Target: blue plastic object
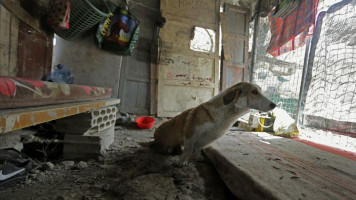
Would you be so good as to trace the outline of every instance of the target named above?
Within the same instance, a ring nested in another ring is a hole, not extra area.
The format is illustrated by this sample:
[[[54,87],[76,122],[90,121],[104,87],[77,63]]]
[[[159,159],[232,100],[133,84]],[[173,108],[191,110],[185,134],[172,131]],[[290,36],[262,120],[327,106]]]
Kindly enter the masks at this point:
[[[54,71],[51,72],[51,74],[47,75],[45,79],[46,81],[53,82],[63,83],[70,84],[73,82],[73,79],[71,71],[66,67],[60,64],[58,64],[57,66],[56,64]]]

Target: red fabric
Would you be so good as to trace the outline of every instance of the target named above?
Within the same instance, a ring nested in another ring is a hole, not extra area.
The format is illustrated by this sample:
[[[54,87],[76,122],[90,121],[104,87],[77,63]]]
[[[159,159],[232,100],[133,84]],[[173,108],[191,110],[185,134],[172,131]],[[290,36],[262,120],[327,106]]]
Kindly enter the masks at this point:
[[[91,88],[88,86],[82,86],[82,87],[86,94],[90,95],[91,93]]]
[[[271,54],[274,57],[285,53],[293,50],[304,45],[306,40],[313,35],[315,21],[317,10],[318,0],[302,0],[299,9],[297,9],[289,16],[285,18],[279,18],[274,16],[274,9],[268,14],[270,23],[271,33],[271,40],[267,52]]]
[[[15,79],[21,81],[26,82],[30,84],[35,87],[38,87],[39,88],[43,86],[45,84],[41,81],[38,81],[24,78],[12,77]]]
[[[53,0],[51,1],[50,2],[50,10],[47,17],[47,24],[60,28],[65,29],[69,29],[70,11],[71,10],[70,5],[70,1],[68,0]]]
[[[0,81],[0,94],[6,95],[6,96],[10,97],[15,95],[16,88],[15,84],[11,79],[5,78],[1,78]]]

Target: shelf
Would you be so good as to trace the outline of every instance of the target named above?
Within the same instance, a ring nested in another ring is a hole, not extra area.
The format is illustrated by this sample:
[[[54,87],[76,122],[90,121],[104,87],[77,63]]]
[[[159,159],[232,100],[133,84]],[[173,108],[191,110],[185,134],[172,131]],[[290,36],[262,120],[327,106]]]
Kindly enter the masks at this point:
[[[104,100],[100,100],[71,103],[40,106],[23,108],[0,110],[0,135],[5,133],[24,128],[35,125],[54,120],[78,114],[87,112],[104,107],[119,104],[121,99],[108,99]]]

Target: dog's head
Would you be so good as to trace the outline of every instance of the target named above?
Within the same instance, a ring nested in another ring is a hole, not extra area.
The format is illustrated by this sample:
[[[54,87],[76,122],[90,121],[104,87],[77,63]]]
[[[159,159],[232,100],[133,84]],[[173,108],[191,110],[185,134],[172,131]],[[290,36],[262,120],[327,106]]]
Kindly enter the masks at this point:
[[[277,105],[274,103],[262,94],[261,89],[260,87],[254,84],[249,83],[245,82],[241,82],[231,87],[227,90],[225,95],[223,97],[223,101],[224,105],[227,105],[233,103],[235,109],[248,109],[248,108],[260,110],[265,112],[274,109]]]

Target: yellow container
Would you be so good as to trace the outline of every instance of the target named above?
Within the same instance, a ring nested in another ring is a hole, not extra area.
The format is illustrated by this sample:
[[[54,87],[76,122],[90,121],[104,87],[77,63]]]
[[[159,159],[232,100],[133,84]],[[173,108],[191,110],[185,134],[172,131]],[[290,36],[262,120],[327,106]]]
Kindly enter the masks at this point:
[[[259,120],[260,124],[259,122],[257,129],[256,130],[256,132],[273,132],[273,124],[275,119],[272,115],[272,117],[266,116],[261,116]]]
[[[265,122],[265,118],[263,117],[262,117],[258,120],[260,120],[260,124],[258,124],[258,129],[257,127],[256,132],[263,132],[264,128],[264,127],[260,125],[262,124],[263,126]]]

